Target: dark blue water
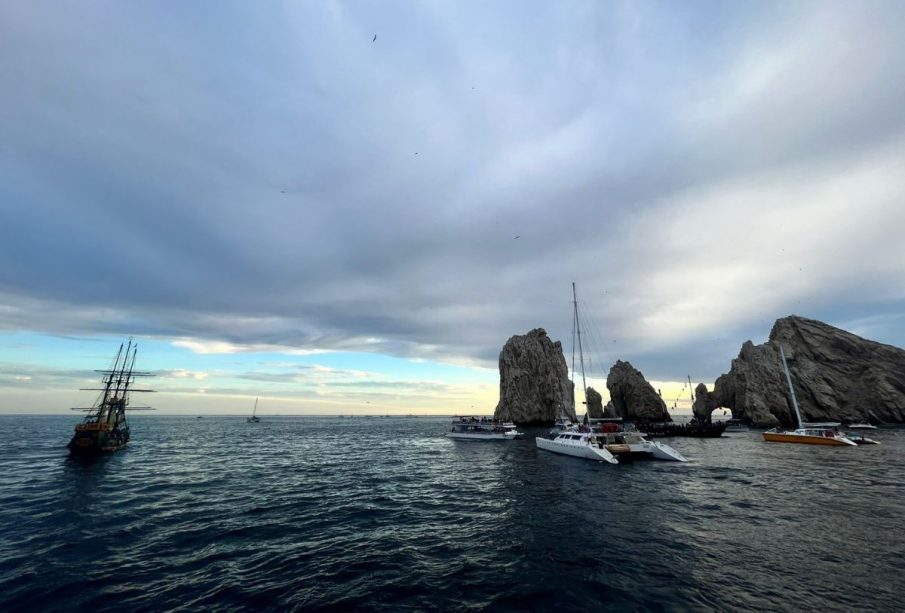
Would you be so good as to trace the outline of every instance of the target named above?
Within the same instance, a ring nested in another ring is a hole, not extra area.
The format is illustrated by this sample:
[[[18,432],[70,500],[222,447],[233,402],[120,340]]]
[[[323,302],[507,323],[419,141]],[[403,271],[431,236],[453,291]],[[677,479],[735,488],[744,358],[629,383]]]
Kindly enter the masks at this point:
[[[130,448],[94,463],[69,460],[65,446],[75,420],[64,417],[2,417],[0,453],[0,610],[245,610],[249,609],[348,610],[559,610],[803,610],[900,609],[905,546],[901,525],[905,503],[905,429],[879,432],[880,447],[842,449],[763,443],[758,433],[729,435],[719,440],[671,439],[691,463],[642,462],[621,466],[603,465],[537,451],[533,439],[506,443],[453,442],[444,438],[446,418],[267,418],[255,426],[240,418],[148,417],[133,418]]]

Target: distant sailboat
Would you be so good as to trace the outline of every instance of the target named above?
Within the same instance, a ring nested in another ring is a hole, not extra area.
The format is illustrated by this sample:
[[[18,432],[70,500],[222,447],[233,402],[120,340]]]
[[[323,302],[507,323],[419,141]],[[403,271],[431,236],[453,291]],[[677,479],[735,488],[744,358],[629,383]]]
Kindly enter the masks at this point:
[[[248,423],[258,423],[261,421],[259,417],[256,416],[256,410],[258,402],[258,398],[256,397],[255,403],[252,416],[248,417],[247,420]]]

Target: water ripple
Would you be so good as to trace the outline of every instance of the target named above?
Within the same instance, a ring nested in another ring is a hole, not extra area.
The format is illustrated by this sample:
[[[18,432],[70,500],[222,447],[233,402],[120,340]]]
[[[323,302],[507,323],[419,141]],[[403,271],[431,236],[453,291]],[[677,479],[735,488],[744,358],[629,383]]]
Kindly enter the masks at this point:
[[[606,607],[637,610],[897,609],[896,581],[905,568],[899,525],[903,509],[905,430],[880,430],[881,447],[840,450],[764,444],[755,433],[708,441],[675,439],[672,444],[695,461],[686,465],[642,462],[612,468],[536,451],[532,439],[501,444],[452,442],[442,437],[446,420],[429,418],[270,418],[254,426],[238,418],[137,417],[130,449],[90,463],[69,459],[64,448],[73,420],[59,417],[2,417],[3,426],[17,435],[0,452],[0,610],[245,610],[249,609],[348,610],[585,610]]]

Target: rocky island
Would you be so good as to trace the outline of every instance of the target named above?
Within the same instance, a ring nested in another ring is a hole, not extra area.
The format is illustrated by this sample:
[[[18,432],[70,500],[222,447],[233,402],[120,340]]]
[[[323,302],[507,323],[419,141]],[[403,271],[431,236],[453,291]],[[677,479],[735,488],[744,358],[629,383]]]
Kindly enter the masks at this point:
[[[712,392],[702,383],[696,387],[693,412],[700,424],[709,424],[712,410],[728,407],[734,417],[758,427],[793,426],[795,421],[779,356],[779,344],[785,351],[803,418],[808,421],[904,423],[905,419],[905,350],[866,339],[816,320],[798,316],[789,316],[776,321],[766,342],[756,346],[750,340],[744,343],[729,372],[719,376]],[[499,355],[500,399],[493,417],[523,425],[549,425],[561,414],[578,421],[573,406],[574,390],[560,342],[551,340],[544,329],[537,328],[524,335],[514,335],[507,342]],[[601,394],[588,387],[587,409],[591,417],[619,417],[642,423],[671,422],[665,402],[642,374],[628,362],[618,360],[609,371],[606,383],[611,400],[602,408]]]
[[[665,403],[657,392],[644,377],[642,373],[627,362],[617,360],[610,370],[606,383],[611,399],[604,412],[607,416],[620,417],[631,421],[648,422],[667,422],[671,420]]]
[[[905,420],[905,350],[866,339],[819,321],[798,316],[789,316],[776,321],[765,344],[755,345],[750,341],[744,343],[738,356],[732,362],[730,371],[717,379],[712,393],[700,384],[696,390],[695,414],[702,417],[719,407],[732,409],[733,417],[761,427],[778,425],[793,426],[795,420],[779,355],[780,343],[785,351],[802,416],[807,421],[855,422],[862,421],[901,423]]]
[[[500,398],[494,413],[494,419],[513,422],[520,425],[551,425],[561,413],[571,419],[576,420],[573,404],[573,385],[568,376],[568,370],[561,343],[552,341],[543,328],[537,328],[524,335],[514,335],[506,342],[499,356],[500,388]]]

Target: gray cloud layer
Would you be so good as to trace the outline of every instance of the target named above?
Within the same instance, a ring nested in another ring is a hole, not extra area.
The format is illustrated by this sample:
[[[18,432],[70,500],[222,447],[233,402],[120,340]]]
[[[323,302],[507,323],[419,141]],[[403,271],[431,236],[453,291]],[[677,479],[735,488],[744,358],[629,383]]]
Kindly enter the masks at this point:
[[[905,207],[905,7],[900,3],[742,3],[687,6],[631,3],[325,4],[2,4],[0,37],[0,327],[62,333],[127,333],[309,349],[348,349],[491,364],[508,336],[540,325],[565,341],[570,331],[569,281],[576,280],[610,356],[637,359],[650,377],[716,376],[746,337],[765,336],[774,318],[795,312],[855,326],[869,317],[876,339],[905,344],[902,320]]]

